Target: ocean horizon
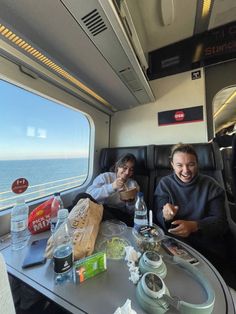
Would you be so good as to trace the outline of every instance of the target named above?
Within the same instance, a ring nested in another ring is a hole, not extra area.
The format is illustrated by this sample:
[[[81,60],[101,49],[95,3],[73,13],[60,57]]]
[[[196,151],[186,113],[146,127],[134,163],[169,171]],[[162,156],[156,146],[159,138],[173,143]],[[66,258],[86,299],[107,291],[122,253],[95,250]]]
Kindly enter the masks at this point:
[[[20,195],[27,201],[50,195],[56,192],[58,192],[81,185],[86,179],[88,171],[88,157],[82,157],[80,158],[71,158],[65,159],[59,158],[14,160],[0,160],[0,210],[13,206]],[[19,195],[12,192],[12,183],[19,178],[23,178],[27,179],[29,186],[25,192]]]

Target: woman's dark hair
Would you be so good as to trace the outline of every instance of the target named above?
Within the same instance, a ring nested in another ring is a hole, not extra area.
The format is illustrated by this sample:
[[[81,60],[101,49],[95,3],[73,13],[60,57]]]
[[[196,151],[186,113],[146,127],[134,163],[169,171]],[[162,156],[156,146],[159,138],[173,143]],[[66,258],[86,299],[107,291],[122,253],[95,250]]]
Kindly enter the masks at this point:
[[[128,153],[124,155],[117,161],[116,160],[115,166],[114,164],[111,168],[111,171],[114,171],[116,173],[119,167],[121,167],[125,166],[126,163],[130,161],[133,162],[135,168],[136,161],[136,157],[133,154],[129,153]]]
[[[174,145],[171,150],[170,161],[173,162],[173,157],[175,153],[179,152],[186,153],[192,155],[194,155],[196,159],[196,160],[198,164],[198,157],[196,152],[192,145],[188,144],[179,143],[175,145]]]

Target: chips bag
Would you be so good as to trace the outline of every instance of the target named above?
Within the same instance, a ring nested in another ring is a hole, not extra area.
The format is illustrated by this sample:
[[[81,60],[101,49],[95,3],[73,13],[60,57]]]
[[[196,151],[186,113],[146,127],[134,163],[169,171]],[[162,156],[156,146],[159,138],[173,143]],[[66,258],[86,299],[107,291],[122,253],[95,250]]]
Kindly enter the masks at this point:
[[[50,224],[52,205],[53,201],[55,202],[54,198],[50,198],[50,199],[46,201],[38,206],[30,213],[28,221],[28,228],[31,233],[34,234],[40,233],[50,229]],[[58,205],[59,207],[59,202]]]

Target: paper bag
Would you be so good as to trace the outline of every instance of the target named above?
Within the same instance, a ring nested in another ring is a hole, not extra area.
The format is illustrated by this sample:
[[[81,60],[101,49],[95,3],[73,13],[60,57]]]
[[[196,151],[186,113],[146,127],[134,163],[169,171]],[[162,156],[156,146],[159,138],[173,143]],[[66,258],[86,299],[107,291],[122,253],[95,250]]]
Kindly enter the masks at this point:
[[[75,205],[70,213],[68,218],[69,232],[72,239],[74,256],[74,260],[80,259],[90,255],[93,253],[94,247],[99,229],[100,223],[102,219],[103,209],[103,205],[92,202],[88,197],[84,199],[80,199],[76,205]],[[46,258],[53,258],[54,243],[52,235],[48,241],[45,253]],[[57,229],[54,235],[55,239],[61,231],[62,233],[64,229],[60,226],[58,230]]]

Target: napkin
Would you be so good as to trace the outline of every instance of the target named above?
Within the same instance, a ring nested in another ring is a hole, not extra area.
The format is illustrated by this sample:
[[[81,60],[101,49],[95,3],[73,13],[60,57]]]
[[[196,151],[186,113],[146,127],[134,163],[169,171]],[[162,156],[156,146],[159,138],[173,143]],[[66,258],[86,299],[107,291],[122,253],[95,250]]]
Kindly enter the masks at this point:
[[[135,263],[137,263],[141,254],[140,252],[135,251],[135,250],[132,246],[128,246],[124,248],[126,253],[125,259],[127,262],[130,274],[129,280],[131,280],[136,285],[140,278],[139,268],[135,266]]]
[[[138,260],[141,255],[141,253],[136,251],[135,250],[132,246],[126,246],[125,249],[126,257],[125,255],[125,260],[129,262],[138,262]]]
[[[127,299],[125,303],[122,307],[118,307],[114,313],[115,314],[137,314],[137,312],[132,309],[131,306],[131,300],[129,299]]]

